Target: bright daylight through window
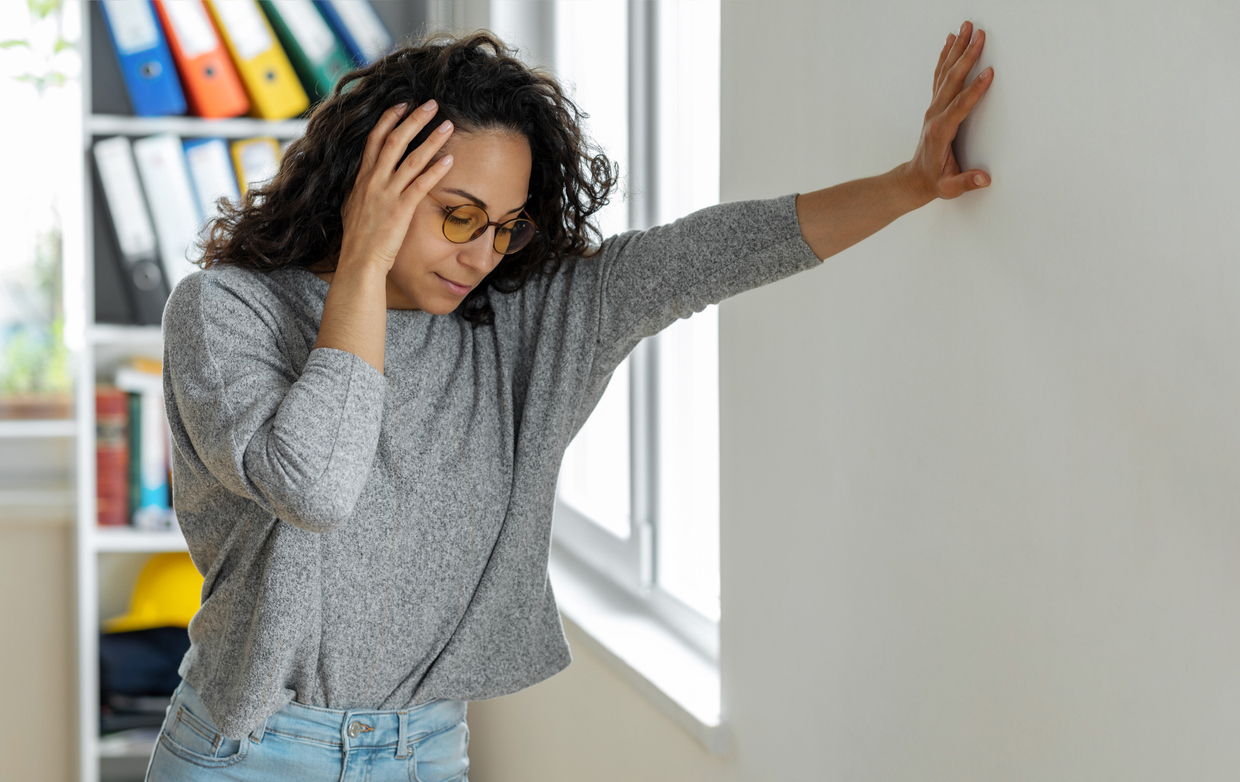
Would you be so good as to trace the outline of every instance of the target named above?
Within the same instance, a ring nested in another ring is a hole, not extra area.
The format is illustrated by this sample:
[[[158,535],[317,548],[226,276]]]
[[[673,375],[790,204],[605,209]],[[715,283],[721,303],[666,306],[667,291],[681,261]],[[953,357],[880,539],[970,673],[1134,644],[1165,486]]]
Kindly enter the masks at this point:
[[[716,308],[712,306],[645,341],[616,371],[598,407],[568,450],[560,474],[556,540],[623,584],[664,599],[669,595],[712,623],[719,619],[718,341]],[[623,0],[555,3],[554,67],[588,117],[588,132],[621,169],[621,193],[601,216],[603,235],[668,222],[719,201],[719,2],[628,3]]]

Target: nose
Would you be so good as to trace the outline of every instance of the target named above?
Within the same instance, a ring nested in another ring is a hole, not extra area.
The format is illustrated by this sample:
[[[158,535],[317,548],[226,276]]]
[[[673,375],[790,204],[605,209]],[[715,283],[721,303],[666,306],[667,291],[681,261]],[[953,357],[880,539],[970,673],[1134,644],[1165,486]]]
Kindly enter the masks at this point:
[[[489,226],[483,234],[461,246],[458,257],[464,264],[475,270],[485,277],[502,259],[502,255],[494,249],[495,235],[496,226]]]

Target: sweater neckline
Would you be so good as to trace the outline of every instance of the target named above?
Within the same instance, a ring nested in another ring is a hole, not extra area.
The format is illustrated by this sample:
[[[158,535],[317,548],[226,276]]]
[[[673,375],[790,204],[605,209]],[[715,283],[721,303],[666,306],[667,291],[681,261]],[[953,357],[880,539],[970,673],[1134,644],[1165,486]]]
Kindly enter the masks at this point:
[[[302,273],[302,276],[307,279],[306,283],[315,294],[320,303],[324,301],[330,288],[330,284],[305,267],[298,266],[288,268]],[[401,309],[387,308],[388,318],[395,317],[406,319],[414,319],[429,315],[425,311],[414,309]]]

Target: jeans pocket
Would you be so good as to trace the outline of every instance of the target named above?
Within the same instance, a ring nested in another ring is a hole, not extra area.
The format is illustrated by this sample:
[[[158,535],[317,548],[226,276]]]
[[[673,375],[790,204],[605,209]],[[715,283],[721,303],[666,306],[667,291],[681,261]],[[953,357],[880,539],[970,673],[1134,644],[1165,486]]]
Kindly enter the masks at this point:
[[[189,762],[206,767],[219,767],[230,766],[243,760],[248,751],[248,742],[230,739],[222,735],[208,720],[192,714],[183,704],[176,706],[175,712],[170,711],[160,738],[160,743],[174,754]]]
[[[469,730],[466,722],[463,720],[445,729],[424,737],[414,742],[409,776],[412,782],[455,782],[465,779],[469,766],[468,752]]]

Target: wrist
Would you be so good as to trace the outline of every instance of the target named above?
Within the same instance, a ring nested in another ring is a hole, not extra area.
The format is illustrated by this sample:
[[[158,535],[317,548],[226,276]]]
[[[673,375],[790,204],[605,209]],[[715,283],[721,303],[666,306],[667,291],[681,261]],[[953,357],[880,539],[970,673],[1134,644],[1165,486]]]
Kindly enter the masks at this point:
[[[911,212],[935,200],[937,196],[932,185],[919,175],[910,163],[904,163],[889,172],[892,178],[893,185],[898,194],[897,198],[903,206],[903,212]]]
[[[333,281],[343,277],[363,283],[381,281],[385,281],[392,264],[383,260],[370,255],[342,253],[337,262],[333,277]]]

